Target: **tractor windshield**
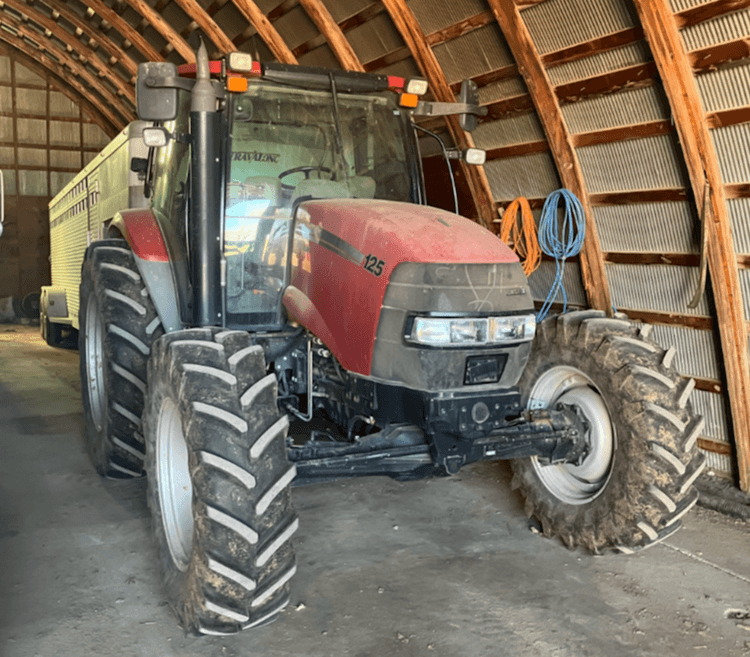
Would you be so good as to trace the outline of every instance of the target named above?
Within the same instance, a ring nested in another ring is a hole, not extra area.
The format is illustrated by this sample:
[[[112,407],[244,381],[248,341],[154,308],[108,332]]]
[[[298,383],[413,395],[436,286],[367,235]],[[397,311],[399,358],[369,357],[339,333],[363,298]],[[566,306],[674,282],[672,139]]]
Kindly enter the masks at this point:
[[[392,94],[374,95],[338,94],[338,127],[331,92],[300,90],[285,86],[260,84],[241,95],[234,96],[230,109],[231,131],[224,238],[227,267],[227,319],[231,325],[272,326],[279,324],[280,296],[285,277],[289,229],[294,209],[300,202],[313,198],[374,198],[410,202],[415,188],[407,148],[406,126]]]

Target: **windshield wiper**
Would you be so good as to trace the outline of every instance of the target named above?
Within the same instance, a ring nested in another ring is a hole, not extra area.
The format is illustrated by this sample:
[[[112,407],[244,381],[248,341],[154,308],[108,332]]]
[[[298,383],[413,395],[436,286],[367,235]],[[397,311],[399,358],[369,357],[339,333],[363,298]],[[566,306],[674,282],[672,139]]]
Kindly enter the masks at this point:
[[[333,105],[333,109],[335,128],[335,144],[342,163],[344,176],[347,183],[349,179],[348,164],[344,155],[343,142],[340,125],[340,119],[338,103],[338,96],[334,74],[331,70],[329,73]]]

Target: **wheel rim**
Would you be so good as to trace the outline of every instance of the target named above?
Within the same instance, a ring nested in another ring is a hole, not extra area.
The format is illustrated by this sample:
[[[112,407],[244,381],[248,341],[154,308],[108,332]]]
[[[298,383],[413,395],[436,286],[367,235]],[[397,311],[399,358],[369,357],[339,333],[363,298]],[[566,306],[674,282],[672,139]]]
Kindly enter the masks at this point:
[[[176,404],[170,399],[165,399],[162,404],[157,425],[156,449],[158,492],[163,524],[171,557],[178,569],[184,571],[188,568],[191,556],[194,525],[192,509],[192,484],[190,476],[188,451],[182,428],[180,412]]]
[[[577,368],[566,366],[556,366],[545,372],[537,381],[531,393],[528,408],[533,409],[553,407],[560,403],[577,407],[589,425],[588,440],[589,453],[581,464],[541,465],[535,457],[532,462],[537,475],[549,492],[565,503],[576,505],[585,504],[593,500],[604,490],[611,474],[616,445],[616,434],[607,405],[591,379]]]
[[[89,298],[86,311],[86,352],[87,386],[93,422],[98,432],[102,429],[107,401],[104,382],[104,327],[99,312],[96,297],[92,294]]]

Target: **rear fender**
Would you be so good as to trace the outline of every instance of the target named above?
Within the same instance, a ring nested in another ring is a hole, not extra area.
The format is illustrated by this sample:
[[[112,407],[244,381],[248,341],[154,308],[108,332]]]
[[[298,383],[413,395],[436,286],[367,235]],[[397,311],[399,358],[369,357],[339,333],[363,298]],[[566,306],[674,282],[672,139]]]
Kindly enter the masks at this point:
[[[167,246],[157,221],[151,210],[147,208],[126,210],[116,214],[110,225],[110,229],[116,229],[128,243],[134,255],[136,264],[154,304],[166,333],[182,329],[180,317],[178,296]]]

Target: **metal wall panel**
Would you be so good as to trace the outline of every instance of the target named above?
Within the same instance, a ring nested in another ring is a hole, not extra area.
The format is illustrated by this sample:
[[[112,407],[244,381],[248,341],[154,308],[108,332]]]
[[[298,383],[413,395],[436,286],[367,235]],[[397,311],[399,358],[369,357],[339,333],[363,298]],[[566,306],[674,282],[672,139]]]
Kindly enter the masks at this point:
[[[715,146],[724,183],[741,183],[750,182],[750,160],[747,156],[750,151],[750,122],[711,130],[711,136]]]
[[[709,112],[750,106],[750,63],[745,62],[741,65],[724,67],[696,76],[696,80],[702,99],[705,110]]]
[[[40,171],[22,170],[18,172],[18,194],[24,196],[48,196],[47,179],[47,171]]]
[[[50,192],[50,196],[54,196],[58,193],[74,178],[75,174],[67,172],[58,172],[52,171],[50,174],[51,185]]]
[[[339,22],[359,12],[372,4],[371,0],[326,0],[322,3],[328,8],[335,21]]]
[[[742,198],[738,199],[728,199],[727,205],[732,227],[735,252],[738,254],[750,254],[750,198]]]
[[[683,267],[667,265],[629,265],[606,263],[605,267],[609,283],[613,305],[618,308],[647,310],[688,315],[711,316],[705,294],[696,308],[692,309],[687,306],[697,286],[699,273],[697,267]]]
[[[743,300],[745,319],[750,321],[750,270],[744,269],[739,269],[739,277]]]
[[[81,151],[73,151],[49,150],[50,160],[50,165],[53,167],[57,167],[75,169],[82,169],[83,167],[81,160]]]
[[[83,123],[83,146],[102,149],[112,141],[97,125],[89,123]],[[74,124],[78,129],[78,124]]]
[[[12,105],[13,93],[11,87],[0,87],[0,112],[5,112],[9,113],[12,112]]]
[[[717,349],[712,332],[673,325],[653,325],[650,338],[666,350],[674,345],[677,351],[674,361],[674,366],[681,375],[709,379],[720,379],[720,372],[717,357]]]
[[[437,6],[434,0],[408,0],[407,4],[414,13],[423,31],[429,34],[451,26],[465,19],[487,10],[483,0],[452,0]]]
[[[10,83],[11,79],[10,67],[11,65],[10,58],[6,56],[0,56],[0,81]]]
[[[292,50],[301,44],[306,42],[310,39],[317,36],[320,32],[303,8],[298,6],[292,9],[274,22],[274,26],[288,47]]]
[[[521,76],[504,80],[484,86],[479,88],[479,94],[480,104],[486,104],[501,100],[522,96],[527,94],[527,89]]]
[[[747,8],[718,17],[681,30],[681,36],[686,49],[690,51],[733,40],[743,38],[750,35],[750,9]]]
[[[546,139],[544,131],[535,112],[510,116],[506,119],[481,124],[472,134],[477,148],[489,149],[516,144],[521,144]]]
[[[50,142],[52,145],[73,146],[81,146],[80,131],[80,126],[78,123],[70,122],[50,121]]]
[[[342,69],[341,65],[334,55],[329,46],[326,44],[309,51],[298,58],[299,65],[309,66],[320,66],[333,69]]]
[[[47,163],[47,150],[39,148],[17,148],[18,164],[21,166],[34,166],[46,169]]]
[[[724,477],[728,477],[731,476],[734,470],[731,457],[727,455],[700,450],[706,458],[706,468],[705,472],[708,474],[718,474]]]
[[[702,434],[707,437],[722,442],[728,442],[728,426],[725,406],[723,397],[720,395],[700,390],[694,390],[691,395],[691,402],[696,413],[703,416],[705,421],[705,425]]]
[[[599,234],[601,246],[604,251],[647,253],[685,253],[698,252],[694,237],[695,219],[692,206],[686,202],[664,202],[662,203],[644,203],[594,207],[593,212]]]
[[[514,60],[503,38],[499,27],[495,24],[491,24],[471,32],[449,42],[436,46],[433,51],[441,66],[449,83],[453,83],[512,64]]]
[[[670,0],[671,8],[675,13],[711,1],[712,0]]]
[[[542,55],[551,52],[634,26],[633,18],[627,4],[622,0],[547,0],[522,11],[522,15],[537,48]]]
[[[553,84],[558,85],[592,77],[613,71],[644,63],[650,60],[650,52],[645,42],[641,41],[623,47],[610,50],[582,59],[549,68],[548,74]]]
[[[78,106],[64,94],[54,91],[50,91],[50,112],[51,116],[75,118],[79,116],[80,110]]]
[[[366,63],[375,59],[404,45],[401,37],[386,13],[382,13],[363,24],[347,32],[347,38],[355,52],[362,62]]]
[[[670,117],[669,108],[659,88],[655,86],[626,90],[616,93],[586,98],[574,103],[563,104],[561,109],[569,130],[573,134],[582,133],[666,119]]]
[[[26,143],[45,144],[47,137],[47,120],[18,118],[16,121],[17,127],[17,137],[19,143]]]
[[[501,201],[508,201],[524,195],[528,198],[544,198],[560,187],[560,183],[555,165],[549,153],[540,153],[525,156],[513,157],[487,162],[484,167],[495,199]]]
[[[540,266],[529,278],[529,284],[531,289],[532,297],[535,301],[544,301],[551,290],[556,274],[556,266],[554,262],[548,261],[542,261]],[[587,303],[581,277],[579,264],[575,262],[566,262],[563,277],[563,281],[568,303],[576,306],[587,307]],[[556,302],[562,302],[562,293],[558,292]]]
[[[678,164],[681,160],[681,156],[671,134],[579,148],[577,152],[589,193],[628,191],[684,187],[686,183],[683,177],[683,173]]]
[[[46,87],[46,82],[44,79],[17,62],[15,62],[15,77],[17,83],[32,84],[42,87]]]

